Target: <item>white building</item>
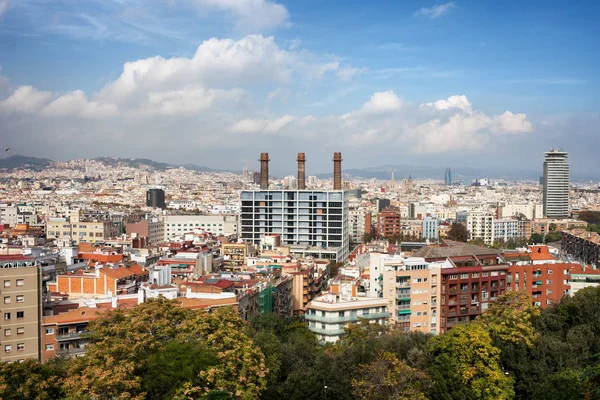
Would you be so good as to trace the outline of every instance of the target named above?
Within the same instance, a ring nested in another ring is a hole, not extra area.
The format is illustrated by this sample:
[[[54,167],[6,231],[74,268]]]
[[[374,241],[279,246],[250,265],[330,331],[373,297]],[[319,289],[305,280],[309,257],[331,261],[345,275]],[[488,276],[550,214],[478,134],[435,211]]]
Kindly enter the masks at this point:
[[[422,235],[423,239],[428,239],[436,242],[439,238],[438,218],[433,217],[424,217],[422,223],[422,228],[423,232]]]
[[[469,240],[478,239],[482,239],[487,244],[491,245],[494,241],[494,231],[493,226],[494,220],[494,216],[486,212],[474,211],[467,216],[467,229],[469,233]]]
[[[359,243],[363,241],[363,237],[368,227],[369,231],[371,226],[367,227],[365,223],[367,214],[371,212],[361,206],[360,208],[351,208],[349,211],[349,232],[352,239],[353,243]]]
[[[183,216],[177,215],[167,215],[164,222],[165,232],[165,236],[167,239],[179,236],[192,232],[194,229],[201,230],[217,235],[238,235],[238,215],[187,215]]]
[[[322,296],[317,297],[307,304],[306,308],[305,319],[309,324],[309,329],[316,334],[319,340],[328,343],[333,343],[340,339],[345,332],[344,328],[351,323],[358,323],[362,318],[372,323],[378,323],[384,325],[388,323],[390,314],[387,310],[387,299],[381,298],[357,297],[345,296],[338,293],[329,293]]]
[[[551,151],[545,153],[543,184],[543,195],[544,215],[549,218],[567,218],[569,215],[569,170],[568,153],[555,149],[551,149]]]
[[[492,243],[497,240],[502,240],[505,242],[511,239],[515,239],[524,237],[525,235],[524,221],[520,221],[515,219],[507,218],[503,219],[493,220],[493,239]]]
[[[521,214],[526,218],[530,220],[543,218],[543,204],[527,203],[506,203],[498,207],[498,218],[502,219],[507,218],[518,216]]]
[[[241,238],[256,245],[260,245],[261,238],[267,234],[280,234],[282,246],[298,246],[305,248],[328,250],[330,254],[334,254],[336,262],[346,261],[349,255],[348,200],[344,191],[280,190],[241,191]]]

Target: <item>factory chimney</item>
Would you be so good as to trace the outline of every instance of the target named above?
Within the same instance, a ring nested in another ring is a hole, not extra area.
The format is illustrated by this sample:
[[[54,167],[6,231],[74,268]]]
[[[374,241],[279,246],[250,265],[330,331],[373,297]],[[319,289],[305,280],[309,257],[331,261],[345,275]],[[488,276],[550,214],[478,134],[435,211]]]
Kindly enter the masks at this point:
[[[333,186],[333,190],[342,190],[341,167],[342,157],[340,152],[335,152],[334,155],[333,159],[334,165]]]
[[[268,153],[261,153],[260,160],[260,188],[264,190],[268,188],[269,184],[268,177],[268,168],[269,158]]]
[[[305,153],[298,153],[297,161],[298,163],[297,185],[297,190],[304,190],[306,189],[305,182],[305,161],[306,163]]]

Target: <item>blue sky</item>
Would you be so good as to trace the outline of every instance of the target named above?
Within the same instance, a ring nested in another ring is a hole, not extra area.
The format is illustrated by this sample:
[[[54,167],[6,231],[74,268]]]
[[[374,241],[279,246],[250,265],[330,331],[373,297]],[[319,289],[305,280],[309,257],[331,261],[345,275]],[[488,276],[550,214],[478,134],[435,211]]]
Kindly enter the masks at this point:
[[[240,160],[253,159],[260,150],[280,153],[285,160],[298,151],[314,152],[314,163],[306,165],[310,173],[329,168],[330,152],[342,151],[348,168],[394,163],[456,164],[459,155],[461,166],[491,165],[539,169],[544,150],[559,145],[570,152],[574,170],[587,173],[597,168],[596,149],[600,147],[599,118],[600,2],[590,1],[309,1],[277,2],[262,0],[0,0],[0,138],[19,153],[59,159],[105,155],[152,158],[171,162],[192,162],[217,167],[240,168]],[[275,168],[293,170],[293,163],[273,160]]]

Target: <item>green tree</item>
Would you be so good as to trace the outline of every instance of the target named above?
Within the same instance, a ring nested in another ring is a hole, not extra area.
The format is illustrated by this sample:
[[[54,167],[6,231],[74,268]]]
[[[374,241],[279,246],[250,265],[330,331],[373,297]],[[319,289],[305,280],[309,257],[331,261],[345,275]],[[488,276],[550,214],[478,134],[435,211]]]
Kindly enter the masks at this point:
[[[551,231],[547,233],[545,239],[546,243],[557,242],[555,241],[560,241],[560,240],[562,236],[562,232],[560,231]]]
[[[497,302],[491,303],[489,307],[478,319],[488,330],[492,336],[504,341],[517,343],[523,341],[527,347],[532,347],[533,343],[537,336],[533,323],[533,319],[540,315],[540,309],[534,306],[533,307],[531,298],[524,292],[511,291],[500,297]]]
[[[544,236],[541,234],[537,233],[533,233],[530,238],[529,241],[531,244],[540,244],[544,242]]]
[[[149,365],[162,357],[169,357],[174,368],[182,361],[177,359],[176,345],[170,347],[169,343],[178,341],[186,343],[204,358],[191,367],[200,371],[193,381],[185,381],[177,391],[189,397],[198,398],[217,390],[229,392],[236,399],[257,399],[266,386],[264,356],[245,333],[246,325],[232,308],[219,308],[211,313],[201,310],[191,310],[180,307],[177,302],[159,298],[145,303],[132,309],[111,311],[91,324],[90,344],[86,356],[75,360],[72,364],[64,385],[69,396],[79,398],[118,399],[145,398],[142,376],[148,371]],[[165,374],[178,377],[178,385],[190,371],[165,371]],[[216,355],[216,362],[213,366],[210,356],[204,349],[208,349]]]
[[[600,211],[581,211],[578,216],[578,219],[587,222],[591,224],[600,224]]]
[[[451,240],[463,242],[467,242],[468,238],[468,232],[464,224],[458,223],[453,223],[447,234],[447,238]]]
[[[500,350],[493,346],[491,337],[486,328],[479,323],[469,323],[471,324],[458,325],[445,334],[433,338],[430,342],[430,351],[431,363],[429,371],[433,381],[430,392],[430,398],[449,400],[454,399],[510,399],[514,397],[513,383],[511,378],[506,376],[500,367]]]
[[[352,380],[353,393],[357,399],[366,400],[426,400],[425,392],[429,384],[429,377],[425,372],[412,368],[405,363],[399,360],[395,354],[385,351],[378,354],[374,361],[366,365],[362,365],[358,372],[358,377]]]

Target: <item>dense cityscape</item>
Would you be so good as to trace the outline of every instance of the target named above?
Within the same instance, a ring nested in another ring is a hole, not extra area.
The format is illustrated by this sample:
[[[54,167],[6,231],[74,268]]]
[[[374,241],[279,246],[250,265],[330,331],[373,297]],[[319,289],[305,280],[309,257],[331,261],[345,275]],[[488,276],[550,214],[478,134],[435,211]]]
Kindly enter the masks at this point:
[[[600,209],[598,65],[600,3],[582,1],[545,3],[500,1],[294,2],[283,0],[86,0],[0,0],[0,165],[0,400],[200,399],[205,400],[600,400]]]

